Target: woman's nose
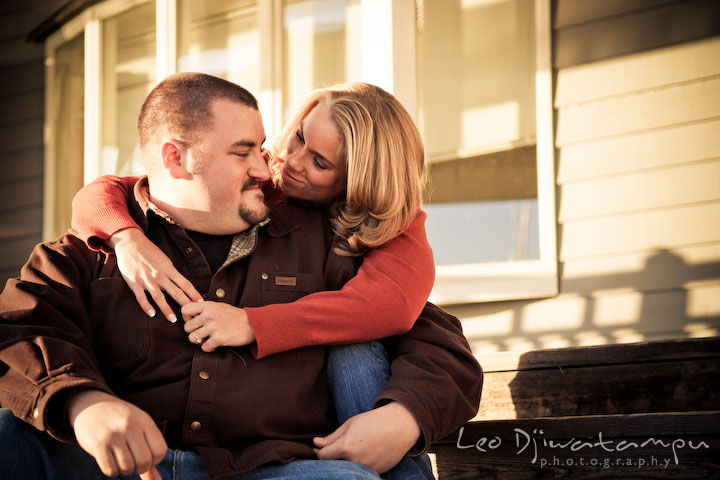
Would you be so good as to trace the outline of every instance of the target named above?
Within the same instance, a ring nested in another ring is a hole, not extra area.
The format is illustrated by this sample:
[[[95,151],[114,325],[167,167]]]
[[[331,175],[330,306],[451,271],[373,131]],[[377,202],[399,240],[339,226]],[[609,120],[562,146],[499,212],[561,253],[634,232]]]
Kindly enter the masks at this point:
[[[302,154],[303,150],[299,149],[290,154],[287,155],[286,162],[287,166],[292,170],[300,173],[303,169]]]

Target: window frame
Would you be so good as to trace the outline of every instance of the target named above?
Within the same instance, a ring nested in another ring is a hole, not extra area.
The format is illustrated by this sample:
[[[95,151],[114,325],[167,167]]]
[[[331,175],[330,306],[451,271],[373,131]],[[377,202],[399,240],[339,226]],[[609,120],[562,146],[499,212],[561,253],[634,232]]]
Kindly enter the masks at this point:
[[[535,82],[536,114],[536,145],[539,245],[539,259],[436,266],[436,278],[430,301],[442,305],[486,302],[550,297],[558,294],[557,255],[555,208],[555,179],[553,125],[551,41],[551,9],[550,0],[534,0],[535,14],[535,53],[536,59]]]
[[[435,285],[430,300],[441,305],[546,297],[558,294],[554,164],[550,0],[527,0],[535,3],[536,45],[536,99],[538,214],[540,258],[533,260],[437,266]],[[85,36],[85,83],[84,180],[86,185],[101,174],[100,136],[102,117],[100,97],[102,81],[102,20],[145,3],[155,2],[156,12],[156,78],[161,79],[177,71],[177,0],[108,0],[90,7],[50,36],[46,42],[46,88],[44,218],[43,238],[53,237],[51,227],[55,214],[52,199],[58,175],[54,150],[53,113],[53,61],[58,47],[82,32]],[[394,94],[417,121],[416,55],[406,55],[416,51],[416,0],[362,0],[362,80],[382,87]],[[280,134],[282,125],[282,0],[258,1],[258,22],[261,58],[272,59],[261,63],[260,92],[256,92],[269,140]]]

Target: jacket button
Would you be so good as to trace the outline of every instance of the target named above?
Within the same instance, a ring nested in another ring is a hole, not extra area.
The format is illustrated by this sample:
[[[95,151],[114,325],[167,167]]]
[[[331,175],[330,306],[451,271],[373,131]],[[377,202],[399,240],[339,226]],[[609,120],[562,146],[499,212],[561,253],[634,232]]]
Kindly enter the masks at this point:
[[[204,380],[208,380],[210,377],[209,373],[205,371],[200,371],[198,375],[199,375],[200,378]]]
[[[217,297],[221,299],[225,297],[226,292],[222,288],[218,288],[215,293]]]
[[[199,431],[201,428],[201,423],[197,421],[195,421],[190,424],[190,427],[192,431]]]
[[[263,280],[267,280],[268,278],[268,274],[264,273],[261,276],[261,277]]]

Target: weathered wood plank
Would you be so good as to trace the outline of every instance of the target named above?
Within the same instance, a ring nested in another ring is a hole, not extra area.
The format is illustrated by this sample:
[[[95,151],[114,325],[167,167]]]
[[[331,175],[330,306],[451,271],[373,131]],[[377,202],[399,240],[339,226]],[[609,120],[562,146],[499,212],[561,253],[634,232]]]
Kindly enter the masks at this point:
[[[670,167],[651,171],[639,172],[617,176],[574,182],[563,185],[559,197],[559,220],[562,224],[567,220],[678,206],[720,200],[720,158],[712,161]]]
[[[720,157],[720,135],[716,135],[720,128],[720,119],[666,128],[630,135],[563,146],[559,153],[558,164],[558,181],[561,185],[572,181],[595,178],[600,176],[620,174],[673,165],[678,165]]]
[[[0,153],[4,154],[7,152],[16,152],[25,150],[41,148],[43,145],[43,119],[37,119],[19,123],[0,127]]]
[[[20,237],[27,237],[28,235],[39,236],[42,234],[42,206],[39,205],[28,209],[6,211],[0,214],[0,242],[9,239]],[[18,258],[17,261],[22,261],[22,258]]]
[[[553,28],[557,29],[578,24],[596,21],[609,17],[622,16],[634,11],[656,7],[667,3],[671,3],[677,0],[635,0],[631,1],[623,0],[605,0],[601,2],[596,1],[568,0],[555,0],[554,5]]]
[[[13,95],[22,92],[34,90],[43,89],[45,80],[45,75],[43,62],[39,61],[31,61],[3,68],[0,73],[0,96],[4,96]]]
[[[34,177],[40,177],[43,175],[44,153],[43,148],[33,148],[35,149],[26,150],[14,153],[7,153],[0,156],[0,171],[3,173],[2,180],[8,182],[17,180],[21,178]]]
[[[560,147],[570,144],[619,135],[623,135],[692,122],[720,118],[720,78],[714,78],[642,92],[630,95],[563,107],[558,110],[558,117],[556,144]]]
[[[440,479],[515,478],[525,479],[564,478],[715,478],[720,474],[720,415],[717,411],[706,412],[662,413],[635,415],[611,415],[584,417],[544,418],[509,421],[477,422],[466,425],[462,431],[433,446],[431,450],[436,453],[437,467]]]
[[[561,246],[559,255],[562,260],[647,250],[654,248],[671,248],[689,245],[713,243],[720,240],[720,202],[679,207],[665,210],[652,210],[620,215],[567,221],[563,223],[559,240]]]
[[[0,270],[10,270],[19,272],[21,267],[27,260],[34,247],[41,241],[40,235],[9,241],[0,242]]]
[[[720,278],[720,241],[714,244],[685,247],[674,249],[653,249],[641,252],[587,259],[569,260],[562,265],[562,275],[560,279],[560,291],[588,296],[603,291],[631,288],[640,291],[663,290],[680,288],[688,282],[695,280],[704,280]]]
[[[561,107],[576,103],[581,103],[604,98],[691,81],[698,79],[720,75],[720,36],[651,51],[639,53],[588,64],[564,68],[558,71],[556,87],[555,106]]]
[[[7,184],[3,184],[0,190],[0,212],[5,212],[12,209],[33,206],[41,206],[43,199],[43,178],[33,177],[32,177]]]
[[[31,120],[38,120],[42,121],[44,118],[44,92],[41,88],[37,90],[24,92],[24,93],[2,98],[0,100],[4,114],[0,121],[0,126],[11,125],[20,122]]]
[[[720,32],[720,24],[717,20],[720,15],[720,3],[713,0],[690,0],[692,1],[673,2],[653,8],[649,8],[628,14],[609,17],[555,30],[554,35],[553,64],[556,68],[560,68],[651,49],[682,43],[715,35]],[[606,3],[586,1],[577,3]]]

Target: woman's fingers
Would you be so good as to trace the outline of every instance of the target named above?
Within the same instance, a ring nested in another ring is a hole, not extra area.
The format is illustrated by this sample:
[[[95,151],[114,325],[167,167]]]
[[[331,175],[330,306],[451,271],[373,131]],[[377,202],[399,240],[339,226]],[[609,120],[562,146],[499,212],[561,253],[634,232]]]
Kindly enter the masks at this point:
[[[181,306],[187,303],[192,302],[202,302],[203,298],[196,289],[191,282],[182,275],[173,267],[171,272],[168,274],[169,278],[184,294],[188,300],[188,302],[182,303],[178,302]]]
[[[177,317],[173,311],[170,307],[167,302],[163,291],[155,285],[152,285],[148,290],[151,296],[155,302],[158,308],[168,321],[172,323],[177,322]]]

